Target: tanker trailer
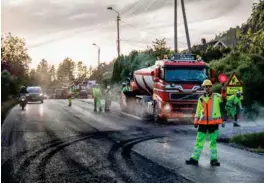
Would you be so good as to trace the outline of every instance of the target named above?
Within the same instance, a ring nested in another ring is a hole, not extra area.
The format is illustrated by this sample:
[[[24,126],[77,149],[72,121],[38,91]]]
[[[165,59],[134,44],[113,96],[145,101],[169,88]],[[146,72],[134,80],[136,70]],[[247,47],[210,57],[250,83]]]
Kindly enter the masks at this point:
[[[201,86],[202,82],[206,79],[210,78],[214,84],[215,80],[215,71],[210,69],[204,61],[197,59],[195,55],[175,55],[168,59],[160,60],[156,61],[155,65],[134,71],[130,84],[130,91],[126,92],[121,92],[121,100],[120,102],[121,110],[140,117],[144,119],[147,118],[153,118],[157,123],[175,121],[185,121],[189,122],[193,120],[195,113],[198,98],[204,93],[204,91]]]

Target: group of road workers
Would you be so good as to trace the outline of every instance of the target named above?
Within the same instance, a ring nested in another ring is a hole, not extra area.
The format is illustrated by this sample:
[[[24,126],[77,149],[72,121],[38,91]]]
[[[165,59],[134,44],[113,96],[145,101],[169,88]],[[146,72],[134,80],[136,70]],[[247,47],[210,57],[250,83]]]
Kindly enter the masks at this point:
[[[218,161],[217,150],[217,141],[219,125],[221,124],[224,128],[227,117],[231,117],[234,121],[233,126],[238,127],[240,126],[237,121],[239,112],[243,110],[240,99],[242,94],[239,90],[237,93],[226,98],[226,94],[221,92],[221,94],[213,92],[212,87],[212,82],[207,79],[203,81],[202,86],[205,90],[205,93],[198,100],[194,122],[194,126],[198,129],[195,146],[192,154],[190,159],[186,160],[186,164],[191,165],[198,165],[198,161],[208,134],[209,136],[210,162],[211,166],[220,166],[220,162]],[[98,84],[95,84],[92,89],[92,94],[94,101],[94,111],[102,111],[102,105],[101,101],[102,95],[101,89],[100,89]],[[105,99],[105,111],[110,111],[111,100],[112,98],[110,86],[107,86],[104,93]],[[129,87],[129,83],[122,83],[122,92],[130,91]],[[69,94],[68,98],[70,107],[72,104],[72,92],[69,88]],[[221,108],[221,104],[224,104],[224,112]],[[20,92],[25,92],[25,88],[22,88]]]
[[[94,110],[95,112],[99,110],[100,111],[102,111],[102,106],[101,99],[103,95],[100,88],[98,84],[94,84],[92,88],[92,96],[94,100]],[[106,111],[110,111],[111,101],[112,97],[112,93],[109,85],[108,85],[104,92],[105,103],[105,107],[104,110]],[[68,106],[71,106],[72,104],[72,91],[70,87],[68,90],[68,102],[69,102]]]

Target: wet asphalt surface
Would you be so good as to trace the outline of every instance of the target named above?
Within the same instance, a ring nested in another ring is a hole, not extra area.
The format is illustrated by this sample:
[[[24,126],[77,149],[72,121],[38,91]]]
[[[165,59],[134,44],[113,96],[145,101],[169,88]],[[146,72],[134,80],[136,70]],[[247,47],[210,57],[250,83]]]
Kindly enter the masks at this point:
[[[209,151],[206,145],[201,157],[199,167],[185,165],[184,161],[189,158],[193,148],[196,130],[192,126],[180,125],[157,125],[150,121],[143,121],[121,114],[119,108],[113,105],[112,112],[93,112],[93,106],[89,101],[74,99],[72,108],[67,106],[67,100],[45,100],[44,104],[34,103],[27,105],[26,110],[22,111],[19,106],[13,108],[2,125],[1,146],[1,182],[8,182],[264,182],[264,156],[231,147],[225,144],[219,144],[219,155],[222,167],[212,168],[209,164]]]

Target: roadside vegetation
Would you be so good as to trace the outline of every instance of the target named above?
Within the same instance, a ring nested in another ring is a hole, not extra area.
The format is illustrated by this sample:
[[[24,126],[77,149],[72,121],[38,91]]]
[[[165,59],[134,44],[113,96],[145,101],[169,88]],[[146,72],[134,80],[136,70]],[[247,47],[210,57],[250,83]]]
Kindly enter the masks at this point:
[[[230,143],[233,143],[244,146],[248,148],[252,151],[262,153],[264,153],[264,132],[259,132],[261,133],[256,133],[240,135],[234,136],[235,137],[231,138]]]

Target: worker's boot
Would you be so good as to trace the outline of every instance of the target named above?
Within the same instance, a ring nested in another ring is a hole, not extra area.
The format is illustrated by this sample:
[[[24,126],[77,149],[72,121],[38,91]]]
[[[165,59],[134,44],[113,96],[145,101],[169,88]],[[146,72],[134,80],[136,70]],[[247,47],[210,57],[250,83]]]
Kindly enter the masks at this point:
[[[233,125],[235,127],[240,127],[240,125],[236,122],[234,122]]]
[[[211,160],[210,164],[212,165],[210,166],[220,166],[220,162],[216,159],[212,160]]]
[[[193,158],[188,159],[190,160],[186,160],[186,164],[191,165],[198,165],[198,161],[193,159]]]

